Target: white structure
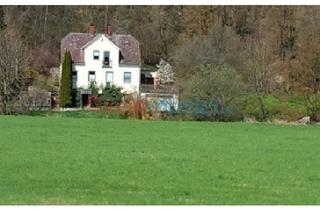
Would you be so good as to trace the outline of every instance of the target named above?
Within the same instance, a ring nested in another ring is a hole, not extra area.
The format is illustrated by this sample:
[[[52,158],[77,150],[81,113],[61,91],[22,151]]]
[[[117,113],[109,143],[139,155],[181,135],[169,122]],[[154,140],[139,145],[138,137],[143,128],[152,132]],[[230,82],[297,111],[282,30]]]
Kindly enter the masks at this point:
[[[167,112],[177,111],[179,107],[179,100],[178,93],[174,84],[174,77],[172,69],[170,64],[161,58],[159,66],[157,65],[158,70],[154,71],[150,71],[153,69],[146,70],[142,71],[141,80],[141,89],[140,94],[141,98],[146,99],[150,105],[151,104],[157,107],[158,111]]]
[[[96,34],[94,25],[90,24],[88,33],[70,33],[61,41],[61,63],[63,62],[63,58],[66,51],[70,51],[73,63],[73,72],[72,76],[73,82],[73,88],[82,88],[87,89],[91,82],[95,82],[98,87],[104,87],[107,83],[112,84],[123,88],[123,92],[128,94],[139,93],[140,81],[140,56],[139,43],[133,36],[125,34],[126,35],[112,33],[112,28],[109,26],[105,34]]]

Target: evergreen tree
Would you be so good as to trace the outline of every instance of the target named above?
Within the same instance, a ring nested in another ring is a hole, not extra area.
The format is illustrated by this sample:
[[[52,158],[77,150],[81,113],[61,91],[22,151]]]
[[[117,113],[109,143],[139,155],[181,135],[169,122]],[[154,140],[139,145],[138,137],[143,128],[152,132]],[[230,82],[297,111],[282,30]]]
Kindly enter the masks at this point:
[[[72,82],[71,80],[72,78],[72,61],[70,52],[66,51],[68,52],[65,53],[64,60],[62,67],[62,72],[60,86],[60,98],[59,96],[60,102],[60,107],[66,107],[70,105],[71,103]]]

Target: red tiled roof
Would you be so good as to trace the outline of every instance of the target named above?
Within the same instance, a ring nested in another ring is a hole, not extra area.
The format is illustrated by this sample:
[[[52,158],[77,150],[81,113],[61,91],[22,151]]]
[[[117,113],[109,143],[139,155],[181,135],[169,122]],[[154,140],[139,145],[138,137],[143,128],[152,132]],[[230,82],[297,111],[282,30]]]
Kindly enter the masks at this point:
[[[109,38],[113,43],[119,47],[123,58],[120,62],[120,64],[129,65],[140,65],[140,54],[139,43],[133,36],[125,34],[114,34]],[[64,54],[67,49],[71,52],[72,59],[74,63],[84,63],[84,55],[82,47],[89,42],[95,38],[99,34],[93,35],[89,33],[70,33],[62,39],[61,44],[61,58],[63,59]]]
[[[121,64],[127,64],[136,65],[140,64],[140,54],[139,43],[134,37],[130,35],[114,34],[111,37],[111,41],[117,45],[120,49],[123,59],[120,63]]]

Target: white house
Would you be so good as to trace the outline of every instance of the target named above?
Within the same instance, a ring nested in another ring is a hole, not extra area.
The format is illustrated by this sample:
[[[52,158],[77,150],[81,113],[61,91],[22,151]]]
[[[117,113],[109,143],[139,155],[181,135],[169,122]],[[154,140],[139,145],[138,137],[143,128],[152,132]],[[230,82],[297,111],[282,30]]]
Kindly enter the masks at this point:
[[[123,88],[123,92],[127,94],[139,93],[140,83],[140,54],[139,43],[131,34],[120,34],[112,33],[112,28],[109,26],[104,33],[96,33],[95,25],[91,24],[88,29],[88,33],[70,33],[63,38],[61,42],[61,63],[63,62],[63,58],[66,51],[70,51],[73,63],[73,71],[72,75],[73,83],[73,88],[81,88],[86,89],[90,83],[94,81],[99,86],[104,86],[109,83]]]
[[[61,40],[61,63],[63,63],[64,57],[66,51],[70,51],[73,64],[72,69],[72,82],[73,89],[81,88],[80,106],[86,106],[90,104],[89,99],[90,92],[88,88],[91,82],[95,82],[98,87],[105,87],[108,83],[121,87],[124,94],[134,94],[150,101],[158,101],[159,110],[164,111],[168,111],[173,109],[178,110],[178,97],[173,85],[161,85],[158,73],[161,71],[153,72],[141,72],[141,64],[139,43],[131,34],[117,34],[112,32],[112,28],[108,26],[104,33],[97,33],[94,24],[90,24],[87,33],[69,33]],[[62,64],[60,67],[60,75],[62,67]],[[140,78],[142,74],[142,80]]]

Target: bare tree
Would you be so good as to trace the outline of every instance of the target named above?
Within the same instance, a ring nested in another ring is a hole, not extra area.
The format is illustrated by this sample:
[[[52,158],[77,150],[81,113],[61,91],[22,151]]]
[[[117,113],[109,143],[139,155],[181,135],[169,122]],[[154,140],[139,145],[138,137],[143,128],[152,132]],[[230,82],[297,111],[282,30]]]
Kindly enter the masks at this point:
[[[255,93],[258,97],[258,100],[261,120],[266,120],[267,114],[265,108],[264,97],[273,89],[273,85],[275,78],[272,69],[272,64],[273,60],[271,47],[266,38],[261,36],[259,37],[254,37],[252,40],[248,41],[247,51],[248,59],[247,63],[249,80],[249,84],[251,88]]]
[[[201,69],[206,68],[209,66],[213,67],[220,66],[224,64],[228,64],[240,74],[242,66],[241,61],[241,54],[240,37],[233,32],[232,28],[228,27],[222,27],[218,21],[206,36],[200,35],[195,36],[192,41],[185,41],[180,47],[176,49],[174,56],[172,58],[173,69],[177,85],[180,89],[182,98],[187,98],[195,96],[190,89],[191,85],[189,83],[195,74],[201,71]],[[203,79],[207,79],[205,76]]]
[[[0,32],[0,113],[8,114],[11,110],[8,110],[8,105],[13,102],[17,99],[20,93],[23,88],[23,72],[26,68],[28,64],[28,52],[22,41],[18,38],[12,30],[7,29]]]

